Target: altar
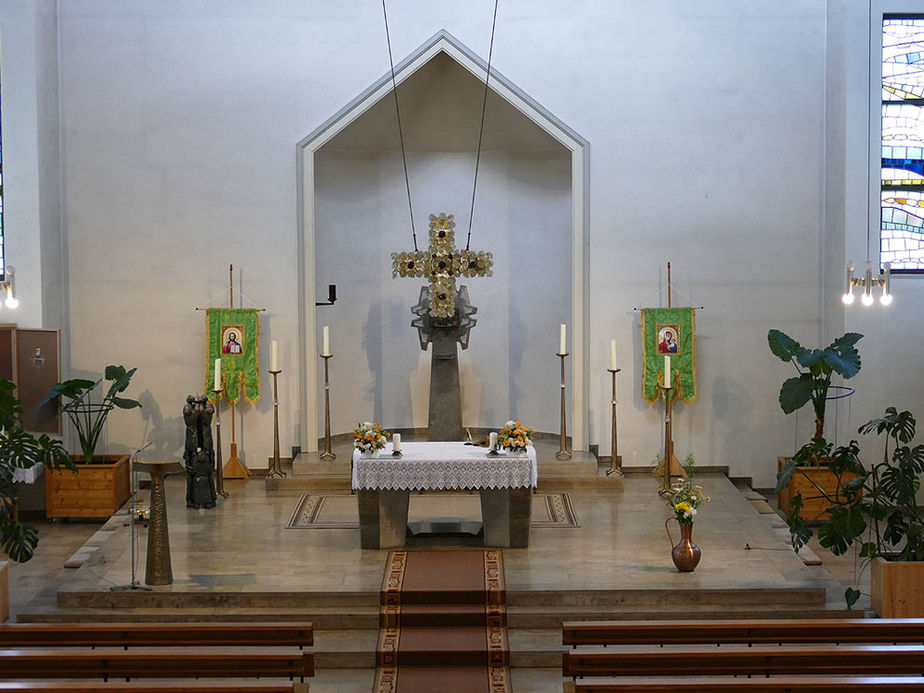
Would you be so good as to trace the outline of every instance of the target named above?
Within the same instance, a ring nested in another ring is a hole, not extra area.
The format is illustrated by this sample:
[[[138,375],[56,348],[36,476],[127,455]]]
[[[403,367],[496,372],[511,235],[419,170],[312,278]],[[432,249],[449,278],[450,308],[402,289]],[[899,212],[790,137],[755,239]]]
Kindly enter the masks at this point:
[[[351,485],[358,497],[361,545],[365,549],[404,547],[407,530],[408,506],[411,491],[477,490],[480,495],[485,546],[522,548],[528,546],[532,489],[538,485],[537,460],[534,448],[530,447],[526,455],[518,456],[503,453],[490,457],[486,448],[455,442],[404,442],[401,457],[394,456],[390,443],[378,457],[367,457],[354,450]]]

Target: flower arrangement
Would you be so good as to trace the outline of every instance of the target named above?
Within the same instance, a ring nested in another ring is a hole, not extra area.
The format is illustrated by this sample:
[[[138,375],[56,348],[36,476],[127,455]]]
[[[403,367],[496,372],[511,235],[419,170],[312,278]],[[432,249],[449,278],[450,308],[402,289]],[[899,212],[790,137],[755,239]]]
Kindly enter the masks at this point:
[[[357,424],[353,432],[354,436],[354,447],[364,453],[372,453],[385,447],[387,438],[390,434],[382,427],[381,423],[362,422]]]
[[[670,487],[663,488],[658,492],[667,502],[674,514],[675,519],[681,524],[692,524],[697,513],[697,509],[710,499],[706,496],[702,487],[692,482],[695,472],[692,454],[686,458],[683,464],[687,477],[674,482]]]
[[[500,446],[509,451],[525,451],[528,446],[532,443],[533,429],[527,426],[523,425],[521,421],[517,421],[509,420],[498,433],[498,442]]]

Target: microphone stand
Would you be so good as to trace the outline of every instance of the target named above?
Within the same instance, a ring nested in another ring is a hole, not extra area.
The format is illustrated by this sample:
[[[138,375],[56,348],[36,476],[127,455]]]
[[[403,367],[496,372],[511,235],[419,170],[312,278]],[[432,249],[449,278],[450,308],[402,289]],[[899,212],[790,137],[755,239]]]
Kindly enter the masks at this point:
[[[127,585],[117,585],[110,588],[111,591],[122,591],[137,590],[152,591],[151,588],[140,584],[136,577],[136,553],[135,530],[136,519],[135,514],[135,485],[134,463],[137,457],[140,453],[151,445],[154,441],[150,441],[141,447],[135,450],[130,457],[129,466],[129,471],[131,487],[130,502],[130,532],[131,574],[131,582]]]

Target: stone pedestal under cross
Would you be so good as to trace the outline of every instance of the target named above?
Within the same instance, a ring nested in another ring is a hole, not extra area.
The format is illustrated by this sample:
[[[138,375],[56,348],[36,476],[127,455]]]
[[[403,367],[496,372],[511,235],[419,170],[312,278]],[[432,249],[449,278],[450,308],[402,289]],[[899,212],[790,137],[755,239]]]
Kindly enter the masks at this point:
[[[421,288],[418,303],[411,310],[417,317],[410,323],[417,328],[422,351],[432,344],[428,429],[428,440],[461,440],[463,436],[460,380],[456,344],[467,349],[470,330],[477,322],[471,317],[478,309],[470,305],[467,288],[463,285],[456,290],[455,277],[491,276],[494,258],[490,252],[472,252],[467,249],[459,251],[454,246],[454,216],[445,214],[430,215],[430,247],[425,251],[393,253],[393,277],[427,277],[429,285]]]

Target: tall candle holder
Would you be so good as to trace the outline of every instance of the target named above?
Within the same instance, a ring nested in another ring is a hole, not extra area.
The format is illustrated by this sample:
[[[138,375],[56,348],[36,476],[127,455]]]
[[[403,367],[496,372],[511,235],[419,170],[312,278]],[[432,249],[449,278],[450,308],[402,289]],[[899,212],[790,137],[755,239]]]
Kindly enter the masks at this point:
[[[325,449],[320,455],[320,459],[335,459],[336,455],[331,451],[330,416],[330,394],[329,371],[329,360],[333,354],[321,354],[321,358],[324,359],[324,382],[325,404]]]
[[[617,391],[616,382],[616,374],[622,370],[610,368],[608,370],[612,378],[611,399],[611,468],[606,472],[607,476],[614,475],[620,477],[624,476],[618,455],[617,438],[617,402],[616,395]]]
[[[566,352],[557,354],[561,362],[560,388],[561,390],[561,420],[560,443],[560,449],[556,453],[556,459],[568,459],[572,457],[572,453],[567,448],[566,423],[566,402],[565,359],[569,354]]]
[[[281,370],[269,370],[273,377],[273,399],[274,421],[274,445],[272,465],[267,474],[267,478],[273,478],[278,477],[282,478],[286,477],[286,473],[281,470],[280,461],[279,431],[278,410],[277,377]]]
[[[211,390],[216,396],[215,410],[216,424],[216,448],[215,452],[216,466],[216,491],[217,495],[223,498],[229,498],[229,493],[224,490],[223,481],[223,474],[221,438],[221,429],[220,406],[223,389],[221,387]]]
[[[663,381],[657,384],[665,402],[665,416],[664,420],[665,428],[663,483],[665,487],[669,486],[671,477],[681,477],[685,475],[674,453],[674,446],[672,436],[672,409],[673,397],[671,397],[672,383],[664,384]]]

